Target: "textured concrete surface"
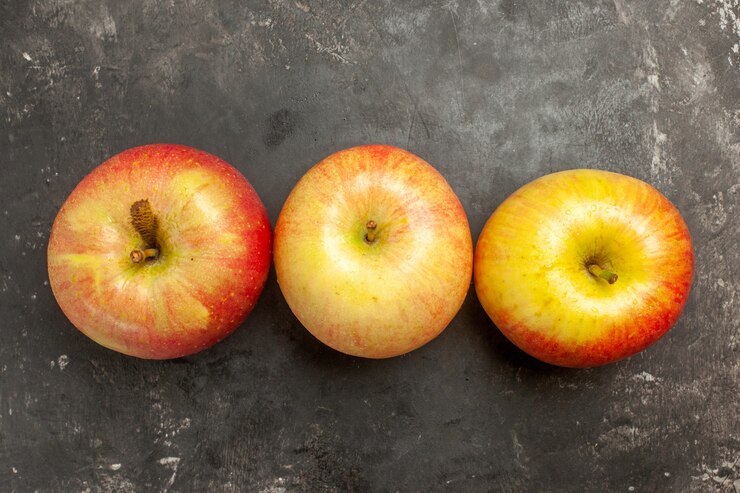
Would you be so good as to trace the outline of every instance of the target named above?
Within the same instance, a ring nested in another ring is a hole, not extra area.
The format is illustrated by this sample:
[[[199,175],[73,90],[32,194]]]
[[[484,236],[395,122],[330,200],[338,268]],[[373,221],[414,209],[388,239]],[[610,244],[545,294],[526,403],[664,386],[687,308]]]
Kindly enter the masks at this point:
[[[21,492],[238,491],[261,492],[740,491],[738,408],[740,330],[738,193],[740,189],[740,8],[737,0],[511,0],[429,1],[5,0],[0,9],[0,490]],[[131,359],[100,348],[72,328],[55,303],[46,278],[45,249],[53,216],[76,183],[103,159],[130,146],[159,141],[184,143],[215,153],[238,167],[259,191],[274,222],[289,191],[305,170],[333,151],[359,143],[382,142],[404,146],[436,165],[457,191],[468,214],[475,239],[495,206],[517,187],[547,172],[574,167],[594,167],[627,173],[652,183],[679,206],[694,236],[697,266],[692,296],[681,320],[665,338],[642,354],[607,367],[577,371],[553,368],[530,359],[507,342],[486,317],[472,291],[457,318],[438,339],[408,356],[386,361],[368,361],[342,356],[319,344],[295,321],[272,276],[254,313],[232,337],[202,354],[166,363]]]

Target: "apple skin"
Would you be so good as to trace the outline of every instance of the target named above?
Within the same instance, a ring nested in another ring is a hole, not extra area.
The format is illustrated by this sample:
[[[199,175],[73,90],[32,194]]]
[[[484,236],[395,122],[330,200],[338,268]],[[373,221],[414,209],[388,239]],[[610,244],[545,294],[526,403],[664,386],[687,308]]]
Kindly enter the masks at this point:
[[[264,206],[250,183],[234,168],[214,155],[181,145],[155,144],[130,149],[114,156],[96,168],[80,182],[62,206],[53,224],[48,249],[48,269],[51,288],[63,312],[78,329],[103,346],[125,354],[148,359],[168,359],[188,355],[209,347],[228,335],[240,325],[255,305],[267,277],[271,258],[271,229]],[[139,199],[148,199],[158,222],[159,258],[136,264],[130,258],[130,251],[141,247],[142,239],[131,224],[130,206]]]
[[[422,346],[442,332],[458,311],[470,286],[472,271],[472,241],[466,215],[456,195],[439,172],[420,158],[402,149],[386,145],[365,145],[344,150],[331,155],[310,169],[296,185],[284,205],[275,228],[275,266],[279,285],[293,313],[314,336],[327,345],[346,354],[370,358],[385,358],[403,354]],[[372,245],[365,241],[368,220],[377,222],[377,235]]]
[[[488,220],[477,243],[475,255],[474,280],[478,297],[488,315],[507,338],[531,356],[551,364],[568,367],[591,367],[606,364],[637,353],[662,337],[678,319],[688,297],[693,274],[693,251],[689,231],[677,209],[659,192],[643,181],[616,173],[595,170],[577,169],[546,175],[520,188],[502,203]],[[619,275],[613,285],[589,273],[586,264],[595,263]]]

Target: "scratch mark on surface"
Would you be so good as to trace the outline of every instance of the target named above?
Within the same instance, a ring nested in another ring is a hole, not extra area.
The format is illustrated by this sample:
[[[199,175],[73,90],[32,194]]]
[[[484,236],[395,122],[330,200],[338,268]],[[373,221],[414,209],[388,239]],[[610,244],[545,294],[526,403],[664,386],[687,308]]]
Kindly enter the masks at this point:
[[[648,82],[657,92],[661,92],[660,79],[660,66],[658,62],[658,58],[657,53],[653,45],[649,39],[647,39],[643,47],[643,58],[646,69],[646,78]],[[650,108],[653,113],[657,113],[659,107],[658,96],[654,93],[649,95]]]
[[[416,118],[417,111],[414,107],[414,111],[412,112],[412,116],[411,121],[409,127],[407,138],[406,148],[409,148],[409,146]]]
[[[654,139],[653,152],[651,162],[651,175],[657,179],[663,176],[667,176],[668,184],[672,182],[670,174],[668,172],[665,155],[664,145],[667,140],[667,135],[659,130],[657,125],[657,121],[653,119],[653,125],[652,132]]]
[[[430,139],[431,133],[423,114],[419,110],[417,99],[413,95],[408,84],[405,76],[395,61],[393,57],[391,57],[391,62],[403,85],[406,94],[413,108],[415,113],[419,118],[425,131],[426,137]],[[373,16],[364,9],[362,9],[374,30],[378,35],[381,42],[386,49],[391,50],[391,47],[377,25]]]
[[[326,46],[307,33],[304,36],[308,39],[315,45],[318,53],[326,53],[330,55],[341,62],[345,64],[351,64],[352,62],[346,58],[342,53],[342,46],[338,43],[333,46]]]
[[[512,446],[513,451],[515,455],[514,462],[521,473],[528,474],[528,465],[529,459],[527,455],[524,447],[519,439],[517,433],[513,430],[511,430]]]
[[[446,7],[450,15],[453,25],[455,36],[458,56],[459,70],[459,83],[460,103],[459,101],[461,117],[464,119],[465,111],[465,95],[464,88],[463,67],[460,44],[459,39],[459,35],[456,23],[455,16],[456,15],[453,11],[452,7],[448,4]]]

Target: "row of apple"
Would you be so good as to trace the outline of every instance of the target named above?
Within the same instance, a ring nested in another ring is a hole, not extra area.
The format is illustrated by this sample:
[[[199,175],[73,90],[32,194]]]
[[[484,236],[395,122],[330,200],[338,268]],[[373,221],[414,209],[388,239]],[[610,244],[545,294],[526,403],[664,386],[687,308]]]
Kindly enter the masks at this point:
[[[238,328],[258,300],[269,271],[274,238],[274,260],[279,286],[293,313],[316,338],[336,350],[356,356],[382,358],[408,353],[436,337],[451,321],[463,303],[473,277],[478,299],[497,327],[516,345],[534,357],[553,364],[574,367],[601,365],[634,354],[659,339],[677,320],[688,297],[693,271],[693,252],[688,230],[679,212],[662,194],[643,181],[612,172],[579,169],[545,175],[518,189],[495,210],[482,231],[474,251],[468,221],[459,199],[440,173],[420,158],[404,150],[386,145],[367,145],[336,152],[310,169],[295,186],[281,210],[273,237],[265,208],[251,185],[236,169],[214,155],[180,145],[159,144],[132,148],[107,160],[82,180],[62,206],[53,224],[48,250],[49,283],[61,308],[75,326],[101,345],[136,357],[158,359],[181,357],[208,348]]]

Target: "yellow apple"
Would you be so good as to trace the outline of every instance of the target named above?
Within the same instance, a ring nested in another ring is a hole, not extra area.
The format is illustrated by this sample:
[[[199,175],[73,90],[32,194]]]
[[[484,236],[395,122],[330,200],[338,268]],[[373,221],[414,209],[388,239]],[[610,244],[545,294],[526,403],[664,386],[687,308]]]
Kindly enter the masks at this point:
[[[515,345],[536,358],[555,365],[570,367],[589,367],[605,364],[637,353],[662,337],[677,320],[688,297],[693,273],[693,249],[688,229],[677,209],[659,192],[643,181],[617,173],[580,169],[546,175],[522,187],[503,202],[488,220],[476,246],[474,275],[476,292],[484,308],[495,324]]]
[[[279,285],[293,313],[312,334],[328,346],[347,354],[371,358],[391,357],[412,351],[436,337],[451,321],[461,306],[470,285],[472,270],[472,241],[466,215],[457,197],[440,173],[420,158],[402,149],[385,145],[367,145],[341,151],[326,158],[307,172],[294,188],[283,207],[275,228],[274,257]]]

